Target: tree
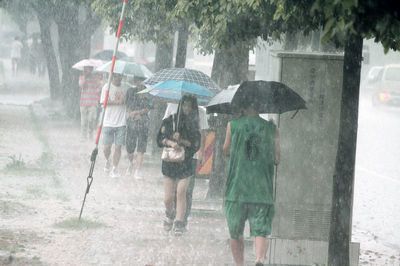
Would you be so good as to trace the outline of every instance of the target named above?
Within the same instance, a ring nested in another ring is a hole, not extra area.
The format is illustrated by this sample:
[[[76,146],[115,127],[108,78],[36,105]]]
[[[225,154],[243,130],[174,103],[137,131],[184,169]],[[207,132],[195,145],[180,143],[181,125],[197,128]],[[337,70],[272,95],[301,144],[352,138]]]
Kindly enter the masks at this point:
[[[170,14],[175,5],[176,1],[172,0],[159,1],[157,0],[137,0],[128,3],[124,27],[122,33],[122,37],[129,40],[136,39],[142,41],[150,41],[155,43],[157,47],[156,49],[155,70],[157,71],[163,68],[167,68],[172,66],[173,39],[173,35],[179,24],[178,20]],[[93,4],[95,11],[106,20],[115,32],[119,24],[117,19],[120,13],[120,0],[95,0]]]
[[[338,149],[337,153],[335,171],[333,179],[332,209],[328,265],[349,265],[349,250],[351,218],[352,196],[354,181],[354,173],[357,133],[358,105],[361,63],[362,57],[362,38],[375,38],[375,42],[381,42],[386,51],[389,49],[400,50],[400,13],[396,1],[358,1],[354,0],[336,1],[319,0],[309,1],[285,0],[269,0],[271,1],[241,1],[239,10],[253,10],[257,26],[265,24],[263,28],[255,26],[256,34],[266,39],[270,37],[279,38],[280,34],[296,31],[302,31],[306,34],[321,27],[323,27],[322,40],[327,41],[331,40],[338,46],[344,47],[343,84]],[[271,9],[266,10],[265,2],[269,2],[273,7],[273,19],[271,22]]]
[[[88,58],[90,54],[90,40],[93,33],[99,26],[101,21],[99,17],[95,16],[91,6],[91,1],[87,0],[75,0],[71,1],[55,0],[47,0],[52,7],[52,17],[57,25],[59,40],[58,44],[61,67],[62,74],[61,83],[61,95],[65,99],[64,104],[68,114],[72,117],[79,117],[79,97],[78,78],[72,69],[72,65],[81,59]]]

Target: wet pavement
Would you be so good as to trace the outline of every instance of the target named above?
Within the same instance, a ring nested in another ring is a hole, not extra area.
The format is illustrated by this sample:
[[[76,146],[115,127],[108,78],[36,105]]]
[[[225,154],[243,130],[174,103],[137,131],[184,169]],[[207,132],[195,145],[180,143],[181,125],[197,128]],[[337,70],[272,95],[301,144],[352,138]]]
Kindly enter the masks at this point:
[[[77,221],[86,187],[90,163],[90,155],[95,145],[91,141],[83,142],[79,139],[79,124],[65,117],[59,103],[52,103],[48,99],[28,105],[0,104],[1,121],[0,134],[2,141],[0,145],[0,173],[2,189],[0,193],[0,252],[0,264],[27,265],[233,265],[228,243],[228,233],[221,209],[222,199],[207,200],[208,179],[197,179],[194,194],[193,210],[189,221],[188,230],[183,236],[179,237],[163,232],[162,221],[164,213],[163,198],[163,187],[159,155],[146,154],[142,181],[123,175],[119,178],[112,179],[103,172],[105,161],[100,147],[93,175],[93,182],[85,204],[81,222]],[[251,266],[254,259],[251,241],[247,241],[247,258]],[[124,151],[120,164],[121,174],[127,168],[128,162]]]

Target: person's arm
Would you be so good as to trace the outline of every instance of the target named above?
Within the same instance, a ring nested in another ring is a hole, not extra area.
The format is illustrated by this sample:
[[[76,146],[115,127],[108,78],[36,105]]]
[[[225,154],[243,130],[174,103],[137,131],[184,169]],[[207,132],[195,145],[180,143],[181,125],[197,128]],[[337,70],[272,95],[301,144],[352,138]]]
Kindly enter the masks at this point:
[[[223,147],[223,152],[225,156],[229,156],[230,151],[231,139],[231,125],[230,121],[227,125],[225,141]]]
[[[84,75],[80,75],[79,78],[79,88],[81,88],[82,89],[85,83],[85,79]]]
[[[157,143],[160,148],[163,147],[171,147],[175,148],[178,146],[177,142],[174,141],[170,139],[168,135],[169,135],[168,128],[170,122],[171,124],[171,116],[170,118],[164,119],[161,126],[159,131],[157,135]]]
[[[276,128],[275,139],[275,163],[277,166],[280,162],[280,155],[281,151],[280,146],[280,137],[279,130],[280,129]]]

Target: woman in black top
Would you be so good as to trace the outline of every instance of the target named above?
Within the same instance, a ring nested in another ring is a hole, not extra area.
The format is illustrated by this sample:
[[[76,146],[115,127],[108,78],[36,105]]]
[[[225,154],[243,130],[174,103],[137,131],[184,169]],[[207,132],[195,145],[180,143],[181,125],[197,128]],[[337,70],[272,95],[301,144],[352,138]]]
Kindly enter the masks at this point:
[[[186,207],[186,192],[189,181],[188,177],[193,175],[192,159],[194,154],[198,151],[200,144],[201,135],[200,135],[197,99],[194,96],[184,95],[179,103],[177,114],[172,115],[163,120],[161,127],[157,136],[157,142],[160,147],[177,147],[177,145],[184,147],[185,151],[185,158],[183,162],[170,162],[162,161],[162,172],[164,176],[164,191],[165,189],[164,201],[166,209],[166,217],[164,221],[164,230],[170,231],[174,223],[174,230],[175,234],[182,234],[185,228],[183,223]],[[176,190],[176,217],[174,211],[175,188]],[[175,222],[172,221],[176,218]]]

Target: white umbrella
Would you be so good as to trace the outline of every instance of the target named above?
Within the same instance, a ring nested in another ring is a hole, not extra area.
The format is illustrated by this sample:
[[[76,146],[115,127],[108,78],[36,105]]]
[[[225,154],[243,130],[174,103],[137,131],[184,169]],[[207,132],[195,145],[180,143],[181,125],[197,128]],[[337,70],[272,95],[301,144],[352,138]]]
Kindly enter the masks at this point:
[[[83,71],[84,67],[91,67],[96,68],[102,65],[103,65],[103,61],[96,59],[83,59],[72,66],[72,68],[82,71]]]

